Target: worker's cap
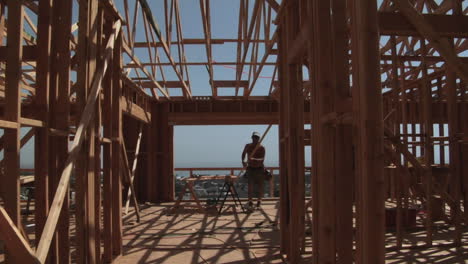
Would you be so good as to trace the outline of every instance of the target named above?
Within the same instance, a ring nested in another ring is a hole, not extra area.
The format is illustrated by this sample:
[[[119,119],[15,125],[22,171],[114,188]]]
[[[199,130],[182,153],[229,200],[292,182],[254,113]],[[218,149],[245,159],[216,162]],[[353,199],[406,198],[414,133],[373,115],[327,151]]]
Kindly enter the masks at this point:
[[[258,132],[253,132],[252,135],[252,137],[256,137],[260,138],[260,133]]]

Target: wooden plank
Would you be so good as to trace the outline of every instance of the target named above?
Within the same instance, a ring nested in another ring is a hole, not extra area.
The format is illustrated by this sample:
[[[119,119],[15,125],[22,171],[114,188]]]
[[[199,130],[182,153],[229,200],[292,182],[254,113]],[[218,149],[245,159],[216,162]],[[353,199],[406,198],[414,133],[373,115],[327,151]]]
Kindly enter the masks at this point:
[[[173,148],[171,147],[173,136],[172,124],[169,124],[168,116],[169,112],[169,103],[160,103],[156,105],[156,109],[152,113],[152,124],[154,124],[157,129],[153,135],[155,138],[154,160],[153,177],[155,177],[155,185],[151,188],[156,188],[155,193],[156,197],[154,197],[156,201],[163,202],[161,201],[168,202],[174,200],[174,190],[173,169],[172,165],[173,159]]]
[[[42,120],[38,120],[34,119],[26,118],[21,117],[20,120],[21,125],[25,126],[36,127],[44,127],[44,123],[45,124]]]
[[[318,152],[317,163],[317,184],[319,185],[317,197],[318,201],[318,207],[316,211],[318,215],[315,221],[317,225],[318,233],[316,237],[318,263],[336,263],[337,239],[336,219],[335,210],[330,210],[330,208],[335,208],[336,190],[335,160],[333,149],[335,149],[335,128],[329,124],[324,122],[320,122],[316,128],[318,130],[314,134],[318,138],[316,147]],[[334,112],[335,102],[336,85],[333,81],[333,48],[332,38],[331,1],[316,1],[311,8],[314,19],[313,36],[314,41],[313,48],[314,60],[313,68],[315,72],[314,77],[315,98],[314,105],[320,119],[321,120],[330,114]]]
[[[154,187],[157,186],[157,180],[154,176],[157,172],[157,168],[156,164],[157,158],[157,145],[156,147],[157,138],[153,135],[157,135],[159,127],[156,121],[156,117],[158,114],[158,105],[153,101],[150,105],[150,109],[152,118],[152,121],[149,125],[148,130],[145,134],[145,137],[147,140],[144,145],[147,149],[147,172],[144,176],[145,181],[146,185],[142,188],[145,195],[144,197],[146,201],[152,202],[156,202],[158,200],[157,193],[157,188]]]
[[[279,11],[279,7],[280,7],[278,3],[277,4],[276,0],[266,0],[266,1],[271,7],[271,8],[277,12]]]
[[[212,62],[212,56],[211,33],[211,24],[210,19],[211,21],[210,6],[210,0],[200,0],[199,3],[200,3],[200,7],[203,27],[204,35],[206,42],[205,47],[206,51],[206,55],[208,62],[207,69],[209,77],[209,80],[212,92],[212,96],[215,97],[217,96],[217,91],[213,83],[214,77],[213,78],[214,72]]]
[[[299,31],[299,17],[297,13],[299,6],[297,2],[293,2],[287,7],[281,21],[278,31],[279,66],[278,70],[280,85],[280,172],[281,176],[280,203],[281,213],[280,217],[281,241],[281,251],[286,254],[289,262],[294,263],[298,263],[301,258],[301,252],[304,248],[305,197],[304,166],[304,103],[302,89],[302,65],[297,63],[292,64],[288,62],[288,50],[293,49],[293,43]]]
[[[423,123],[421,129],[425,137],[424,140],[424,162],[427,168],[428,167],[433,164],[434,151],[431,139],[433,135],[432,110],[432,98],[430,82],[427,77],[428,74],[427,69],[427,64],[425,58],[427,52],[425,40],[421,40],[422,60],[422,74],[421,99],[420,101],[422,105],[422,117]],[[432,217],[433,210],[432,207],[432,193],[433,195],[432,186],[432,170],[429,169],[424,176],[426,179],[423,183],[425,184],[426,202],[426,220],[427,238],[426,242],[428,246],[432,245],[433,222]]]
[[[50,247],[51,238],[55,230],[58,219],[68,186],[69,181],[72,169],[75,162],[81,149],[84,135],[84,131],[91,121],[94,111],[95,103],[101,89],[101,84],[104,72],[107,68],[107,62],[113,51],[115,38],[120,30],[120,21],[117,21],[114,25],[112,34],[106,47],[105,59],[102,67],[96,73],[96,75],[93,81],[92,89],[81,118],[79,124],[75,137],[71,146],[64,170],[61,175],[59,184],[54,197],[50,212],[48,217],[38,246],[37,253],[38,258],[43,262],[47,256],[49,245]]]
[[[125,114],[129,115],[134,118],[139,120],[145,123],[147,123],[151,122],[151,113],[148,112],[141,108],[140,106],[129,101],[124,97],[121,97],[120,101],[121,103],[121,107]]]
[[[280,215],[279,219],[280,225],[280,249],[282,254],[290,255],[290,238],[289,234],[290,228],[290,212],[289,203],[290,201],[288,185],[289,185],[288,178],[287,145],[288,135],[287,127],[288,123],[287,108],[288,108],[287,99],[288,94],[286,88],[286,78],[283,78],[287,64],[285,55],[287,48],[287,38],[285,24],[282,20],[278,30],[279,39],[278,44],[279,53],[278,60],[278,72],[279,86],[278,90],[280,95],[279,98],[279,124],[278,128],[279,138],[279,172],[281,176],[280,179]]]
[[[38,50],[36,45],[23,45],[22,47],[23,53],[22,60],[23,62],[32,61],[36,61],[39,55],[38,54],[37,50]],[[1,46],[0,49],[0,61],[4,62],[5,61],[7,60],[8,54],[8,47],[6,46]]]
[[[241,81],[237,82],[236,80],[214,80],[212,81],[215,88],[222,87],[228,87],[232,88],[236,87],[236,85],[243,87],[248,87],[249,83],[248,81]]]
[[[0,120],[0,128],[11,129],[17,129],[18,127],[18,123],[12,121]]]
[[[112,231],[112,214],[114,203],[113,204],[112,171],[112,140],[110,144],[104,144],[103,147],[103,194],[103,249],[103,262],[107,263],[111,263],[113,258],[112,246],[113,246],[112,240],[113,236]],[[109,70],[105,73],[103,83],[103,92],[104,96],[102,113],[104,117],[102,121],[103,125],[103,136],[106,138],[112,138],[112,127],[113,117],[112,119],[113,108],[112,101],[113,95],[112,91],[114,66],[114,57],[112,57],[109,63]],[[108,21],[104,24],[104,28],[103,30],[105,35],[110,35],[112,31],[112,24]]]
[[[14,260],[18,263],[41,263],[37,258],[34,253],[34,252],[29,245],[9,216],[4,208],[0,206],[0,238],[5,241],[5,245],[9,252],[14,253]]]
[[[162,84],[160,85],[167,88],[182,88],[183,86],[181,82],[179,81],[163,81],[158,83]],[[148,81],[142,81],[141,84],[143,88],[157,88],[152,82]],[[191,83],[187,82],[186,82],[188,86]],[[146,65],[144,62],[142,65]],[[126,67],[128,66],[127,64]]]
[[[459,118],[459,112],[457,104],[457,86],[456,79],[457,77],[454,71],[449,70],[446,77],[447,81],[446,94],[447,92],[448,124],[448,135],[451,140],[449,142],[449,156],[450,178],[450,193],[453,198],[453,202],[451,205],[451,214],[453,218],[453,223],[455,227],[455,233],[453,237],[454,243],[458,246],[462,246],[462,240],[461,211],[460,204],[461,192],[460,194],[461,186],[461,177],[460,160],[461,152],[460,145],[457,139],[457,135],[460,131]]]
[[[353,81],[353,95],[355,119],[355,124],[357,131],[357,149],[356,153],[357,169],[357,209],[357,249],[355,261],[359,263],[384,263],[385,253],[384,201],[383,156],[383,126],[382,97],[380,79],[379,39],[377,13],[377,2],[372,0],[353,1],[351,8],[352,26],[352,53]]]
[[[78,110],[76,114],[75,123],[78,123],[83,116],[82,112],[89,92],[89,69],[88,71],[90,56],[88,53],[89,45],[89,38],[94,39],[90,34],[90,13],[89,9],[92,1],[81,2],[79,6],[78,13],[79,28],[78,29],[78,43],[76,57],[78,62],[77,73],[77,81],[75,86],[76,94],[76,104]],[[87,208],[86,199],[87,174],[86,155],[88,145],[83,138],[84,149],[82,153],[77,153],[76,163],[77,165],[74,170],[74,174],[82,176],[76,178],[75,185],[75,210],[76,232],[76,245],[77,263],[86,263],[88,260],[86,240],[87,240],[86,219]],[[97,33],[97,28],[94,32]],[[93,61],[97,58],[92,58]]]
[[[2,180],[3,196],[5,209],[11,218],[11,222],[18,227],[21,227],[20,196],[20,184],[19,180],[20,176],[20,128],[19,123],[21,115],[21,108],[20,85],[21,77],[22,55],[23,22],[24,10],[22,3],[14,0],[7,0],[8,14],[8,32],[6,62],[5,75],[6,79],[5,90],[5,99],[4,116],[5,120],[12,122],[16,122],[16,127],[11,129],[4,129],[4,159],[5,163],[3,181]],[[19,262],[20,252],[9,251],[7,250],[5,256],[6,262]]]
[[[37,45],[38,49],[44,51],[37,54],[36,71],[36,85],[42,89],[37,89],[36,94],[36,110],[37,118],[48,124],[49,113],[50,64],[51,56],[49,56],[51,49],[51,24],[52,6],[53,0],[39,1],[38,10],[38,20]],[[48,125],[46,127],[38,128],[36,130],[34,145],[34,156],[35,180],[34,184],[35,188],[35,228],[36,246],[42,234],[49,210],[49,175],[48,171],[49,149],[49,142]]]
[[[464,16],[445,15],[435,14],[422,14],[422,18],[433,28],[435,33],[441,36],[448,37],[459,37],[464,38],[468,37],[468,17]],[[408,20],[404,14],[391,12],[378,12],[379,29],[381,35],[415,36],[420,36],[421,34],[414,25]]]
[[[88,162],[88,182],[92,182],[92,186],[94,190],[87,191],[92,198],[88,203],[89,209],[92,213],[90,217],[91,222],[90,226],[93,230],[92,236],[93,243],[90,243],[90,247],[93,247],[93,255],[90,263],[94,263],[98,264],[102,262],[101,241],[102,240],[101,225],[102,213],[101,209],[102,203],[101,178],[101,144],[102,106],[101,108],[102,98],[97,101],[94,117],[94,125],[89,126],[93,133],[93,139],[90,143],[90,147],[93,151],[89,153]],[[103,5],[98,5],[96,16],[95,28],[97,29],[97,47],[103,47],[105,40],[103,26],[105,19],[109,19],[108,14],[114,12],[107,12],[112,9],[105,9]],[[96,53],[97,60],[95,68],[100,68],[103,62],[102,56],[106,50],[101,49],[97,49]],[[108,62],[109,66],[112,62],[110,55]],[[110,71],[111,67],[108,67],[106,73]],[[116,17],[115,19],[124,22]],[[104,80],[105,73],[102,79]]]
[[[340,112],[349,111],[351,122],[348,124],[340,124],[336,126],[335,134],[335,178],[336,208],[335,212],[336,218],[336,231],[338,235],[336,242],[337,264],[353,263],[353,238],[354,234],[353,225],[354,172],[353,147],[352,136],[353,138],[352,117],[352,103],[350,91],[349,74],[348,46],[349,38],[347,20],[347,7],[345,1],[337,0],[332,0],[332,17],[334,60],[334,71],[336,83],[335,104],[335,110]],[[351,102],[348,110],[340,106],[347,105],[342,102]]]
[[[113,63],[112,68],[113,72],[112,77],[112,114],[111,112],[112,124],[111,132],[112,134],[111,158],[112,174],[112,198],[113,202],[112,213],[112,252],[114,256],[118,256],[122,254],[122,191],[121,174],[120,167],[121,169],[120,160],[121,148],[120,144],[122,136],[122,108],[120,102],[123,84],[121,79],[122,63],[122,55],[123,41],[122,34],[119,34],[117,40],[113,55]]]

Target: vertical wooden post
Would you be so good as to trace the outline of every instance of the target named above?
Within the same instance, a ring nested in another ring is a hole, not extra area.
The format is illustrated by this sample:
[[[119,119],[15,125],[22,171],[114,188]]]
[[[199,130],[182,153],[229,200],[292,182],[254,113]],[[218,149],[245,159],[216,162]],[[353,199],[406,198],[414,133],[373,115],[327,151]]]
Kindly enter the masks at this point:
[[[448,119],[449,150],[449,163],[451,175],[450,176],[450,192],[455,203],[451,207],[451,214],[453,218],[455,227],[455,232],[454,241],[457,245],[461,245],[462,234],[461,227],[461,210],[460,205],[461,191],[460,158],[461,154],[460,145],[458,141],[457,135],[459,132],[459,122],[457,98],[457,92],[456,73],[450,70],[447,70],[447,97]]]
[[[174,199],[174,186],[173,163],[173,126],[169,124],[168,118],[169,108],[169,104],[165,103],[158,103],[153,105],[152,118],[152,125],[154,130],[150,136],[154,138],[153,161],[154,162],[153,166],[152,173],[149,177],[155,177],[155,185],[148,188],[155,188],[152,198],[157,199],[152,201],[164,202],[173,201]]]
[[[94,125],[90,123],[90,127],[95,131],[94,142],[94,156],[90,156],[89,159],[93,160],[94,166],[90,166],[88,170],[93,170],[94,176],[94,203],[91,208],[94,210],[95,249],[95,263],[100,264],[102,260],[101,240],[102,236],[101,232],[102,206],[102,195],[101,182],[102,178],[101,167],[101,150],[102,148],[101,143],[102,133],[101,135],[102,119],[102,100],[98,99],[95,106],[94,121]],[[97,69],[103,67],[104,60],[102,59],[105,52],[105,45],[106,45],[103,26],[104,24],[104,10],[102,5],[99,5],[97,12],[97,20],[96,25],[97,29]],[[108,67],[103,77],[108,77],[111,67]],[[104,89],[103,87],[101,94],[104,95]],[[100,85],[105,86],[104,82]],[[109,37],[109,34],[105,35]],[[112,63],[111,61],[108,65]]]
[[[95,126],[88,127],[86,137],[83,141],[83,148],[75,167],[76,183],[76,223],[77,245],[77,262],[82,263],[87,262],[92,263],[96,263],[95,240],[95,203],[94,154]],[[77,120],[79,120],[87,100],[90,87],[95,75],[97,54],[97,24],[98,1],[94,0],[90,0],[80,2],[79,9],[79,23],[78,48],[77,55],[80,62],[77,75],[77,103],[78,107]]]
[[[54,42],[57,43],[55,47],[55,51],[57,55],[57,63],[60,67],[57,72],[57,93],[55,113],[55,122],[56,128],[63,131],[67,131],[69,127],[70,103],[70,74],[71,66],[70,30],[72,22],[72,6],[73,4],[71,0],[65,1],[55,1],[54,4],[54,31]],[[69,219],[69,196],[67,191],[61,212],[58,229],[59,233],[58,240],[59,247],[58,251],[59,259],[59,263],[71,263],[70,252]],[[56,171],[57,181],[65,167],[66,159],[68,155],[68,146],[69,142],[68,137],[59,137],[53,140],[56,140],[56,157],[57,161],[56,166]]]
[[[104,144],[103,149],[103,226],[103,237],[104,243],[103,262],[108,263],[112,262],[112,257],[113,253],[112,248],[112,241],[113,235],[112,230],[112,215],[114,203],[113,202],[113,193],[112,180],[113,174],[112,167],[113,158],[112,153],[113,143],[109,144]],[[112,104],[113,96],[113,73],[115,65],[114,57],[112,57],[108,65],[108,69],[104,76],[103,85],[104,100],[103,101],[103,109],[102,113],[105,118],[103,118],[103,136],[106,138],[113,138],[112,130],[114,107]],[[112,31],[112,23],[107,22],[104,26],[104,34],[109,36]],[[119,159],[117,155],[116,159]]]
[[[335,210],[330,210],[330,208],[336,208],[335,199],[336,195],[335,162],[334,154],[335,144],[335,130],[330,123],[326,123],[319,121],[324,117],[334,111],[335,105],[335,93],[336,83],[333,74],[333,50],[332,35],[331,12],[331,0],[315,1],[311,4],[311,12],[313,19],[313,29],[314,49],[309,52],[314,52],[314,71],[315,107],[314,111],[318,111],[319,122],[315,128],[318,139],[317,144],[317,181],[318,217],[315,216],[314,222],[318,225],[317,249],[318,263],[336,263],[336,223]]]
[[[400,135],[400,124],[398,116],[398,111],[400,108],[399,97],[400,87],[399,74],[398,72],[400,63],[398,59],[398,55],[396,49],[396,40],[395,36],[391,36],[391,45],[392,67],[392,99],[393,101],[392,106],[396,113],[392,114],[393,118],[391,120],[393,121],[392,125],[393,131],[395,135]],[[397,246],[399,249],[402,245],[403,240],[402,235],[402,198],[403,194],[402,189],[402,183],[403,175],[402,177],[403,170],[399,167],[401,167],[399,161],[395,161],[398,171],[393,175],[396,175],[396,185],[397,189],[396,202],[397,211],[396,226],[396,234]]]
[[[384,221],[384,213],[383,148],[383,130],[382,97],[380,78],[380,65],[379,40],[377,14],[377,2],[372,0],[357,0],[353,2],[351,13],[352,21],[352,50],[354,119],[358,140],[358,146],[356,154],[358,164],[357,178],[356,178],[360,193],[358,198],[357,209],[358,218],[357,225],[357,238],[358,238],[356,263],[384,263],[385,250]]]
[[[157,192],[158,184],[156,179],[157,175],[157,168],[156,164],[157,156],[157,149],[156,142],[157,144],[156,136],[158,133],[158,127],[156,121],[158,113],[158,105],[154,102],[150,104],[151,117],[152,119],[149,125],[147,141],[147,154],[148,152],[147,166],[148,168],[146,176],[146,186],[145,191],[146,195],[145,200],[148,201],[155,202],[158,200],[157,196]]]
[[[287,69],[288,79],[288,84],[289,102],[288,117],[290,121],[288,129],[289,140],[288,153],[288,168],[289,182],[288,186],[290,195],[290,209],[291,229],[290,235],[291,239],[289,240],[291,251],[289,256],[291,263],[298,263],[301,259],[300,255],[304,247],[303,242],[305,218],[305,189],[304,146],[304,99],[302,85],[302,66],[299,64],[289,64]],[[291,40],[297,35],[299,27],[297,16],[291,16],[292,21],[288,21],[288,25],[287,29],[289,36],[287,37]]]
[[[4,172],[4,179],[2,183],[4,204],[6,210],[14,224],[19,228],[21,224],[20,209],[20,184],[19,180],[20,174],[20,126],[21,108],[20,85],[22,70],[22,62],[23,48],[22,44],[23,34],[23,24],[24,8],[21,2],[14,0],[7,0],[8,12],[8,30],[7,43],[6,66],[5,74],[6,78],[5,89],[5,96],[4,117],[6,121],[17,122],[16,128],[4,129],[4,159],[5,163]],[[7,263],[15,263],[15,258],[6,251],[5,259]]]
[[[34,142],[35,146],[34,160],[35,174],[35,222],[36,226],[35,230],[36,244],[38,244],[40,238],[44,227],[49,209],[49,175],[48,171],[49,147],[49,139],[48,135],[49,123],[49,82],[51,54],[51,28],[52,6],[53,0],[39,1],[38,27],[37,38],[37,49],[43,51],[38,53],[36,68],[36,82],[38,89],[36,89],[37,119],[44,121],[45,126],[40,128],[36,128],[35,138]]]
[[[290,263],[298,263],[301,257],[301,253],[303,246],[305,207],[305,180],[304,157],[304,102],[302,72],[302,68],[300,62],[293,62],[289,61],[287,51],[293,49],[295,40],[299,32],[299,17],[298,13],[299,5],[298,1],[293,1],[286,9],[280,25],[280,39],[279,48],[280,52],[279,65],[279,77],[281,86],[280,105],[280,162],[281,184],[280,204],[281,208],[281,221],[282,249],[287,255]]]
[[[339,236],[336,240],[337,263],[341,264],[352,263],[353,259],[353,195],[354,175],[353,160],[352,131],[352,126],[348,124],[337,124],[335,130],[336,135],[335,150],[334,150],[336,189],[336,208],[335,212],[336,218],[336,231]],[[348,41],[347,8],[346,1],[342,0],[332,0],[332,11],[333,45],[333,65],[335,80],[335,106],[346,106],[347,102],[351,102],[349,76]],[[338,115],[344,114],[352,109],[335,109]]]
[[[427,74],[426,52],[427,52],[425,40],[422,38],[421,43],[422,59],[421,63],[422,69],[422,76],[421,97],[419,101],[423,109],[422,113],[423,125],[419,131],[424,135],[424,162],[427,168],[425,172],[424,178],[426,198],[426,220],[427,238],[426,242],[428,246],[432,245],[433,220],[432,219],[432,202],[433,198],[432,193],[433,178],[431,165],[433,164],[433,160],[434,152],[432,142],[433,131],[432,114],[432,90],[430,80],[428,80]]]
[[[112,248],[114,257],[122,254],[122,188],[120,166],[121,145],[122,135],[122,109],[120,101],[122,93],[122,82],[121,78],[122,64],[122,33],[120,32],[116,40],[113,54],[112,93],[112,157],[111,161],[112,167],[112,198],[113,202],[112,209]]]
[[[288,120],[287,115],[287,98],[288,94],[286,88],[286,77],[283,76],[287,66],[287,33],[286,24],[283,17],[280,23],[277,30],[279,38],[278,45],[279,54],[278,58],[279,92],[279,124],[278,128],[279,142],[279,164],[280,186],[280,216],[281,248],[281,252],[286,255],[290,254],[289,241],[290,237],[289,236],[290,221],[289,216],[290,209],[289,204],[290,199],[289,194],[287,151],[287,143],[289,139],[287,135]]]

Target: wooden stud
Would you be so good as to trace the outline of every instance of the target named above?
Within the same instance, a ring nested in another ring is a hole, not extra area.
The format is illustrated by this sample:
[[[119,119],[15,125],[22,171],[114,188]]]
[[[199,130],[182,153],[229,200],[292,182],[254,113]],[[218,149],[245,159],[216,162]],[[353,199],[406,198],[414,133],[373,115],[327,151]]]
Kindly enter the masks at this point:
[[[21,226],[20,207],[20,184],[19,180],[20,176],[20,127],[19,123],[21,115],[20,80],[21,80],[23,25],[24,8],[21,2],[13,0],[7,0],[8,12],[8,32],[7,43],[6,66],[5,73],[6,77],[5,86],[5,101],[4,116],[5,120],[12,122],[17,122],[15,128],[5,129],[4,134],[5,143],[4,152],[4,158],[5,162],[3,182],[2,183],[4,204],[13,224],[19,227]],[[5,258],[6,262],[19,262],[19,252],[11,252],[7,251]]]
[[[352,39],[353,93],[355,125],[358,139],[357,144],[356,159],[358,163],[356,178],[360,193],[358,197],[357,208],[358,219],[357,224],[357,250],[356,263],[384,263],[385,250],[384,223],[384,195],[383,188],[384,184],[383,177],[383,126],[382,103],[382,94],[380,82],[379,59],[379,42],[376,1],[368,0],[353,1],[351,9]]]
[[[111,159],[112,173],[112,198],[113,202],[112,211],[112,248],[114,257],[122,254],[122,186],[120,174],[121,174],[120,168],[121,168],[119,156],[121,152],[121,146],[120,144],[122,136],[122,109],[120,101],[120,98],[122,94],[122,86],[123,86],[120,73],[122,69],[122,49],[123,41],[121,33],[116,40],[116,45],[114,49],[113,55],[112,94],[112,147]]]
[[[38,53],[36,68],[36,82],[39,88],[36,93],[37,113],[37,117],[47,125],[45,127],[36,129],[35,140],[34,166],[35,170],[35,219],[36,229],[35,227],[36,244],[38,244],[40,238],[44,227],[49,209],[49,188],[48,159],[49,153],[48,149],[49,145],[48,140],[49,94],[49,76],[51,55],[51,21],[53,0],[39,2],[38,26],[37,41],[37,47],[44,52]]]

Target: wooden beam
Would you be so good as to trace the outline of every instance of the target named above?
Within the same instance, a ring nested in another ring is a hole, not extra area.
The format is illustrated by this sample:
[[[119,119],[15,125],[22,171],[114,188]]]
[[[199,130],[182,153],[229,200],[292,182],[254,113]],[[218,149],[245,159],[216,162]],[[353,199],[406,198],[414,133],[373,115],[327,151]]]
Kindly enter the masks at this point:
[[[10,121],[2,120],[0,120],[0,128],[9,129],[17,129],[18,127],[18,123]]]
[[[285,14],[281,18],[278,30],[279,42],[278,41],[279,57],[278,73],[280,84],[280,123],[279,127],[280,133],[280,168],[281,178],[280,201],[281,245],[281,249],[287,256],[289,263],[299,263],[301,258],[301,253],[304,249],[304,235],[305,213],[304,146],[304,102],[302,88],[303,81],[302,70],[302,65],[298,63],[289,63],[288,58],[288,51],[292,49],[294,41],[299,33],[299,29],[300,22],[298,13],[299,7],[306,8],[299,4],[299,0],[291,3],[284,10]]]
[[[53,0],[45,0],[39,2],[38,9],[38,17],[37,48],[43,52],[37,53],[36,72],[36,85],[42,89],[37,89],[36,94],[36,115],[38,119],[48,124],[49,113],[49,100],[50,78],[51,48],[52,8]],[[36,129],[34,145],[34,169],[35,179],[34,183],[35,191],[35,228],[36,246],[42,234],[49,210],[49,175],[48,171],[49,149],[49,140],[48,125],[44,127]]]
[[[102,157],[103,161],[103,208],[103,262],[107,263],[111,263],[113,259],[112,244],[112,209],[114,205],[113,201],[112,174],[112,139],[110,144],[104,144]],[[102,115],[107,118],[102,119],[103,129],[103,138],[112,138],[112,124],[113,120],[112,115],[114,109],[112,104],[113,94],[113,79],[113,69],[115,62],[113,61],[117,58],[112,57],[110,64],[111,69],[105,74],[103,82],[103,92],[104,96],[102,108]],[[112,30],[112,23],[108,22],[104,24],[103,32],[107,35],[111,34]]]
[[[208,62],[175,62],[175,65],[180,66],[180,65],[185,66],[204,66],[208,65]],[[224,66],[235,65],[233,66],[241,65],[240,63],[231,61],[214,61],[213,60],[212,65],[217,66]],[[247,61],[243,64],[246,66],[260,65],[269,66],[276,66],[276,62],[255,62]],[[171,66],[171,64],[167,62],[158,62],[150,63],[152,62],[148,62],[146,63],[141,63],[142,66],[165,66],[163,67]],[[130,63],[123,66],[126,68],[139,68],[140,66],[134,63]],[[189,84],[189,81],[186,81],[187,84]]]
[[[221,88],[228,87],[232,88],[236,87],[236,85],[243,87],[248,87],[249,83],[248,81],[241,81],[237,82],[236,80],[217,80],[212,82],[215,88],[218,88],[223,87]]]
[[[36,45],[26,45],[22,46],[23,53],[22,60],[23,62],[30,61],[36,61],[38,56],[37,47]],[[3,46],[1,47],[0,48],[0,61],[6,61],[8,56],[8,48],[7,46]]]
[[[317,112],[319,123],[313,125],[316,130],[313,136],[317,137],[316,144],[312,147],[317,148],[317,176],[318,192],[316,196],[318,207],[312,210],[318,214],[318,216],[315,222],[318,232],[314,237],[314,242],[318,251],[315,257],[319,263],[336,263],[336,247],[338,239],[336,220],[336,210],[330,210],[330,208],[335,208],[336,190],[336,180],[335,155],[333,151],[335,148],[335,130],[333,126],[327,122],[323,122],[330,116],[338,116],[333,114],[335,107],[336,85],[333,66],[333,55],[334,51],[332,30],[331,1],[326,1],[315,1],[311,6],[311,12],[313,15],[313,27],[311,27],[310,38],[314,40],[311,44],[309,52],[312,53],[313,63],[311,67],[314,72],[313,106]]]
[[[21,72],[23,48],[22,44],[23,34],[23,26],[24,8],[21,2],[14,0],[7,0],[8,14],[8,29],[5,76],[6,77],[5,92],[5,101],[4,116],[5,120],[16,123],[16,127],[11,129],[4,130],[4,137],[5,141],[4,152],[4,174],[2,184],[4,205],[6,210],[11,218],[11,222],[18,227],[21,227],[20,197],[20,128],[19,124],[21,115],[21,101],[20,92]],[[7,250],[5,256],[6,262],[20,262],[20,252],[9,251]]]
[[[126,98],[125,97],[121,97],[120,101],[122,110],[124,113],[128,115],[145,123],[147,123],[151,122],[151,113],[150,113],[146,111],[136,104],[135,104],[130,101],[126,100]]]
[[[279,4],[275,1],[277,0],[266,0],[266,1],[276,13],[277,12],[279,11],[279,6],[280,8]]]
[[[347,5],[345,1],[339,0],[332,0],[332,18],[333,58],[333,63],[336,86],[335,99],[335,110],[342,116],[348,116],[350,123],[337,123],[335,130],[335,147],[334,151],[335,155],[335,192],[336,196],[335,200],[336,232],[338,235],[336,242],[337,263],[353,263],[353,255],[354,229],[353,225],[354,189],[355,175],[353,155],[353,139],[352,114],[352,100],[350,92],[349,71],[350,65],[348,57],[349,47],[348,18]]]
[[[20,122],[22,126],[37,127],[44,127],[44,122],[42,120],[38,120],[27,118],[20,117]]]
[[[153,142],[154,146],[153,153],[152,162],[154,162],[151,169],[153,174],[151,177],[155,177],[154,185],[147,187],[150,188],[154,188],[154,196],[150,197],[152,202],[167,202],[174,201],[174,191],[173,158],[173,124],[169,122],[169,103],[159,103],[152,106],[152,125],[155,129],[155,134],[151,134],[152,137],[155,137]]]
[[[122,95],[123,83],[121,75],[122,69],[123,34],[119,34],[116,43],[113,55],[112,76],[112,112],[110,118],[112,119],[111,136],[112,143],[111,146],[111,157],[112,183],[112,198],[113,202],[112,209],[112,252],[113,256],[118,256],[122,254],[122,193],[121,168],[120,162],[121,146],[120,146],[122,135],[122,108],[120,99]]]
[[[419,15],[428,25],[433,28],[434,32],[440,36],[449,37],[457,37],[464,38],[468,37],[468,17],[466,16],[445,15],[431,14],[421,14]],[[407,17],[405,13],[383,12],[378,12],[379,30],[381,35],[415,36],[420,36],[422,34],[416,25],[409,19]]]
[[[210,0],[199,0],[200,2],[201,15],[204,32],[204,34],[206,41],[205,47],[206,49],[206,54],[208,62],[207,70],[208,72],[210,85],[212,90],[212,94],[215,98],[217,95],[217,91],[213,84],[214,76],[213,78],[214,72],[212,62],[212,56],[211,33],[211,24],[210,19],[211,21],[210,6]]]
[[[385,210],[383,184],[383,164],[384,166],[382,96],[380,80],[380,63],[377,2],[373,0],[356,0],[351,5],[352,58],[353,78],[353,108],[356,130],[357,128],[356,149],[357,174],[356,183],[357,187],[356,191],[357,235],[357,250],[355,259],[356,263],[384,263],[385,255]]]
[[[8,215],[4,208],[0,205],[0,237],[5,243],[5,245],[9,252],[13,254],[15,261],[18,261],[18,263],[41,263],[35,255],[34,252],[13,222],[13,221]]]

